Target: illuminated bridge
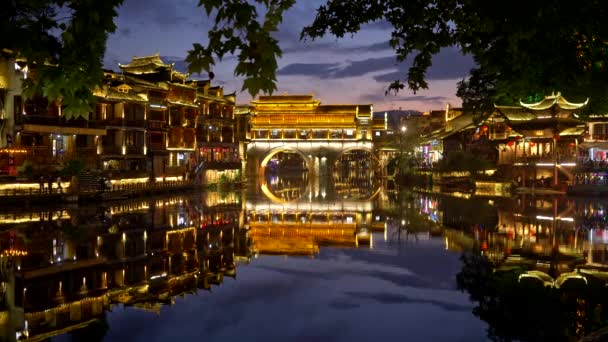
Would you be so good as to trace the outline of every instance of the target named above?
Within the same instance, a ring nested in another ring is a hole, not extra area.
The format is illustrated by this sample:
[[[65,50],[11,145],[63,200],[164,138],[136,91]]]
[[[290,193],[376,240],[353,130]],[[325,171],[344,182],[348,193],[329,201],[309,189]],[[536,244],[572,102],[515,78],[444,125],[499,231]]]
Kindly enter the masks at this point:
[[[364,246],[373,247],[373,232],[383,232],[386,239],[387,229],[386,222],[378,216],[374,217],[373,210],[374,200],[380,194],[381,189],[372,192],[367,198],[347,199],[334,197],[326,200],[321,200],[321,194],[315,193],[313,189],[309,189],[307,193],[314,196],[304,196],[297,199],[288,201],[272,196],[266,191],[261,191],[266,195],[266,199],[257,198],[253,201],[246,201],[246,212],[245,227],[249,232],[251,239],[253,252],[263,254],[298,255],[313,255],[319,253],[320,247],[325,246],[357,247]]]
[[[323,105],[311,95],[279,95],[277,96],[260,96],[258,100],[252,101],[249,137],[249,143],[247,148],[248,172],[253,173],[263,173],[272,158],[281,152],[296,153],[301,156],[307,169],[312,173],[329,172],[340,156],[352,151],[361,151],[369,154],[369,165],[375,165],[372,138],[376,130],[385,130],[385,119],[373,121],[373,108],[372,104],[362,105]]]

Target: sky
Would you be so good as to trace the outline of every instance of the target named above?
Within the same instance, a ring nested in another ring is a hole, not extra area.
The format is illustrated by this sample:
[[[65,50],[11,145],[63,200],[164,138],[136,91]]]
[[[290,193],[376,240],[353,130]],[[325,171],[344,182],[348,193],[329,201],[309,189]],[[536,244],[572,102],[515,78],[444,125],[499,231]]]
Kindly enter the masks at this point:
[[[377,22],[366,25],[354,36],[341,39],[330,36],[318,40],[302,42],[299,38],[300,30],[313,21],[316,9],[324,0],[301,0],[286,13],[279,30],[275,35],[284,54],[278,62],[277,79],[278,94],[313,94],[324,104],[373,104],[375,112],[396,109],[426,111],[443,108],[447,102],[454,107],[462,103],[455,95],[457,82],[465,77],[474,65],[472,58],[463,55],[454,48],[443,49],[433,60],[433,65],[427,74],[429,89],[414,93],[410,90],[404,90],[395,95],[385,95],[386,86],[396,79],[405,80],[408,63],[400,64],[396,61],[395,53],[388,44],[391,28],[387,22]],[[142,56],[159,53],[169,62],[181,62],[194,42],[207,44],[207,33],[213,21],[207,17],[204,9],[197,7],[198,0],[125,0],[118,12],[116,32],[109,37],[104,63],[109,69],[118,69],[117,62],[126,63],[134,56]],[[229,57],[216,64],[214,84],[224,86],[225,93],[237,92],[237,103],[246,104],[252,99],[247,92],[241,92],[242,80],[234,76],[235,59]]]

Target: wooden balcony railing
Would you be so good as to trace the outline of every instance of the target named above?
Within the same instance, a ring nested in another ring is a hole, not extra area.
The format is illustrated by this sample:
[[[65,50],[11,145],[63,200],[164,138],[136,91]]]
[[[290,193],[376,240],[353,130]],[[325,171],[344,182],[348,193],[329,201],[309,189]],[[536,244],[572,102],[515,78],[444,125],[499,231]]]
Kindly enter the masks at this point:
[[[146,124],[146,120],[140,119],[130,119],[116,118],[118,119],[113,119],[107,120],[106,124],[109,126],[129,127],[142,128],[146,128],[147,122]]]
[[[66,120],[65,117],[54,116],[46,115],[18,115],[15,120],[17,124],[30,124],[50,126],[65,126],[69,127],[90,128],[104,128],[105,126],[104,121],[96,120],[87,120],[82,118]]]

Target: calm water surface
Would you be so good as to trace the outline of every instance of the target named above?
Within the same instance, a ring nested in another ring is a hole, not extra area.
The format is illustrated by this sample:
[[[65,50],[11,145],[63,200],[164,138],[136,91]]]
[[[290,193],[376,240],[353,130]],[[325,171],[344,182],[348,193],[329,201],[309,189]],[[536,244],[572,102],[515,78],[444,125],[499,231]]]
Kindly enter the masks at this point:
[[[608,314],[597,308],[606,304],[604,265],[607,254],[603,202],[562,198],[520,197],[511,199],[441,196],[407,190],[395,192],[390,184],[375,184],[368,173],[347,172],[311,179],[305,175],[271,175],[251,183],[244,192],[222,191],[147,198],[76,208],[6,208],[1,215],[0,248],[4,256],[2,314],[14,318],[13,328],[35,340],[134,341],[198,340],[231,341],[239,339],[281,341],[304,340],[350,341],[396,338],[412,341],[573,340],[603,326]],[[12,337],[8,322],[4,330],[4,340]]]

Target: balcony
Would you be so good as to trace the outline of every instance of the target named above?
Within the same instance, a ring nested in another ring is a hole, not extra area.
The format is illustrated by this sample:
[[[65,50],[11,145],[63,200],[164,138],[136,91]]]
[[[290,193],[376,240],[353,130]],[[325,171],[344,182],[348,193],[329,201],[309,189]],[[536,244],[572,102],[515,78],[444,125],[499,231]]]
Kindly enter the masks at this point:
[[[83,128],[103,128],[105,125],[103,121],[95,120],[87,120],[83,118],[73,119],[67,120],[63,117],[46,115],[18,115],[16,119],[16,124],[21,124],[23,125],[28,124],[33,125],[56,126],[63,126]]]
[[[125,127],[142,128],[142,129],[146,128],[146,120],[127,119],[117,118],[119,119],[115,119],[107,120],[107,125],[110,126]]]
[[[194,149],[195,147],[194,141],[190,142],[171,142],[170,140],[168,147],[168,148],[175,149]]]

